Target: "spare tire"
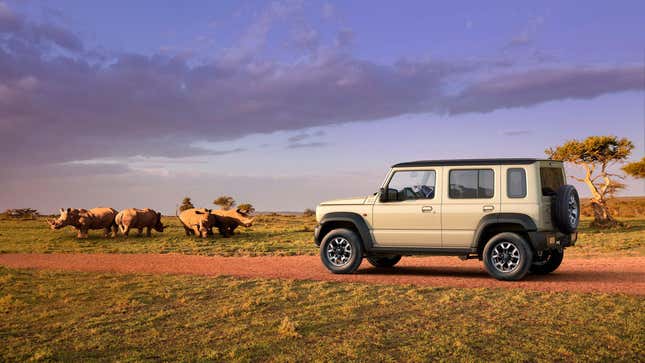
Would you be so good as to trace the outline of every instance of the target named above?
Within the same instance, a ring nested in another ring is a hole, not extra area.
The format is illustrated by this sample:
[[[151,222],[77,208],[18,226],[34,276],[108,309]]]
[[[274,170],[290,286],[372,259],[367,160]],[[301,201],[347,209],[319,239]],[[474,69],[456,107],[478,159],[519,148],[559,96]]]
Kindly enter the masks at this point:
[[[553,222],[561,232],[569,234],[575,232],[578,228],[580,217],[580,203],[577,191],[573,185],[562,185],[556,192],[552,205]]]

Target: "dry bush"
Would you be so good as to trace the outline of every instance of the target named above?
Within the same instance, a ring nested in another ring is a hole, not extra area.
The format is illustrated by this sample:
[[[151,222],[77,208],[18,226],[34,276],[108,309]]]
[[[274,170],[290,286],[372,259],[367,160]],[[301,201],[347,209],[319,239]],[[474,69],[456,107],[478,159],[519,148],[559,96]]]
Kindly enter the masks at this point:
[[[608,200],[608,206],[615,215],[620,218],[633,218],[645,216],[645,197],[621,197],[619,198],[613,198]],[[589,198],[581,200],[582,208],[581,213],[583,217],[593,217],[593,212]]]

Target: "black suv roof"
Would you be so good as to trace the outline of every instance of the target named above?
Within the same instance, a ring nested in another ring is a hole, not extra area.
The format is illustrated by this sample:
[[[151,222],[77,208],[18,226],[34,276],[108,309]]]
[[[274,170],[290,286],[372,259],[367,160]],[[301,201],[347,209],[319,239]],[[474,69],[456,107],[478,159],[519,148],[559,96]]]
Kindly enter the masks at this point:
[[[391,167],[415,167],[438,166],[482,165],[503,165],[507,164],[520,165],[531,164],[538,161],[556,161],[554,160],[527,158],[500,158],[496,159],[463,159],[441,160],[429,160],[406,162],[396,164]]]

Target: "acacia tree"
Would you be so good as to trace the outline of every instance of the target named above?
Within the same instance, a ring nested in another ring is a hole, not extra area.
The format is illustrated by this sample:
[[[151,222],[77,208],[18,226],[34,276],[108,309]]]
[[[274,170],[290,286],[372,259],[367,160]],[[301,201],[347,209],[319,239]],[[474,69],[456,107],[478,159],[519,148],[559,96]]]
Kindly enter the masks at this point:
[[[194,208],[194,206],[191,201],[191,198],[187,197],[184,197],[180,206],[179,208],[181,212],[182,211]]]
[[[227,210],[233,207],[236,204],[235,199],[229,196],[221,196],[219,197],[213,201],[213,204],[220,206],[223,210]]]
[[[245,214],[253,214],[255,211],[255,209],[252,204],[248,203],[239,204],[237,210]]]
[[[628,164],[623,167],[622,170],[629,175],[633,177],[638,179],[642,179],[645,178],[645,157],[643,157],[640,161],[636,161]]]
[[[571,177],[585,183],[591,192],[591,204],[594,215],[593,226],[601,228],[609,228],[619,224],[613,217],[606,201],[619,189],[624,185],[615,179],[623,176],[608,172],[608,168],[613,165],[624,161],[629,155],[634,147],[633,143],[625,138],[619,139],[615,136],[591,136],[583,140],[570,140],[555,148],[549,148],[545,152],[552,159],[571,163],[583,167],[585,171],[585,178]]]

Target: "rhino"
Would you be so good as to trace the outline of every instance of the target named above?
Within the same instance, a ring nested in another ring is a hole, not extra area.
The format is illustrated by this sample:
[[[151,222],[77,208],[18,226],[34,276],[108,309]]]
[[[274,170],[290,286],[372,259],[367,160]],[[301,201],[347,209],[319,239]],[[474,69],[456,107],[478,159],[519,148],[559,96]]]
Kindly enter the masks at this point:
[[[68,208],[67,209],[61,208],[59,218],[55,220],[49,219],[47,221],[51,229],[56,230],[66,226],[72,226],[78,230],[78,238],[88,238],[88,230],[94,230],[103,229],[105,238],[110,236],[112,230],[114,238],[117,234],[117,226],[115,222],[115,218],[117,214],[116,210],[112,208],[99,207],[88,210],[84,209]]]
[[[217,216],[220,224],[219,233],[224,237],[229,237],[233,235],[235,230],[239,225],[243,225],[245,227],[251,227],[255,218],[250,217],[248,213],[239,209],[233,210],[229,210],[221,209],[211,212]]]
[[[213,227],[222,228],[219,219],[216,215],[211,213],[213,210],[203,208],[199,209],[195,208],[190,208],[179,213],[178,217],[184,228],[187,236],[196,235],[204,238],[213,235],[212,231]]]
[[[129,208],[119,212],[116,216],[115,221],[121,232],[124,236],[128,236],[130,229],[138,229],[138,235],[142,234],[144,228],[146,228],[146,236],[150,238],[152,228],[158,232],[163,232],[165,227],[161,221],[161,213],[148,208],[142,209]]]

